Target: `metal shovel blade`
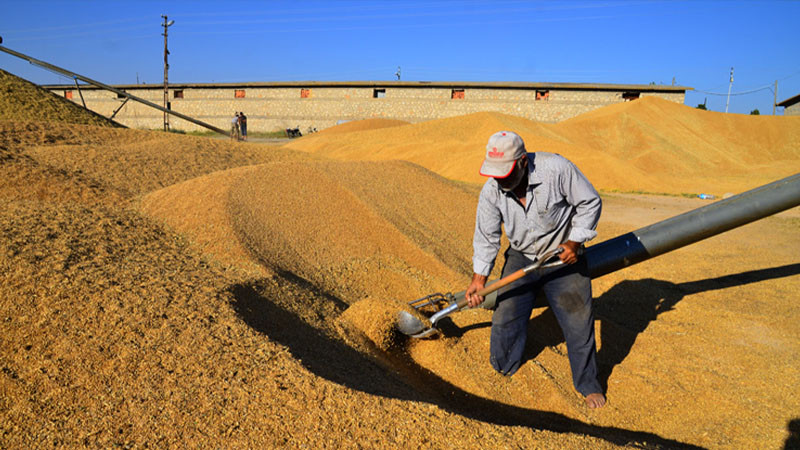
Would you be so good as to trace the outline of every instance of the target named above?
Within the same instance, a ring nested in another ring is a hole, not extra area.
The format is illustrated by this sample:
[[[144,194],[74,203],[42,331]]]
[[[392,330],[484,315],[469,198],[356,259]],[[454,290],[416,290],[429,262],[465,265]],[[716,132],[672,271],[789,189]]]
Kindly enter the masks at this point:
[[[426,326],[423,322],[406,311],[400,311],[398,314],[397,327],[400,332],[406,335],[416,338],[421,338],[426,337],[436,332],[435,328]]]

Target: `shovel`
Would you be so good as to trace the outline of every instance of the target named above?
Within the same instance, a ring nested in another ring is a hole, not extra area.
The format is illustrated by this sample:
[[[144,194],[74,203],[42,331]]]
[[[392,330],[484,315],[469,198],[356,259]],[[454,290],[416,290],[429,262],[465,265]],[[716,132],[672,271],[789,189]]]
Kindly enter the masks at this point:
[[[464,292],[454,295],[450,293],[444,294],[437,293],[409,302],[409,305],[417,310],[426,306],[435,306],[443,302],[450,304],[430,317],[430,327],[426,326],[421,320],[406,311],[400,311],[397,320],[397,327],[400,332],[414,338],[424,338],[430,336],[439,331],[436,327],[438,321],[456,311],[464,309],[469,304]],[[475,293],[483,297],[523,277],[533,271],[540,268],[557,266],[564,263],[560,260],[547,264],[545,263],[563,251],[562,246],[546,253],[534,263],[492,283]]]

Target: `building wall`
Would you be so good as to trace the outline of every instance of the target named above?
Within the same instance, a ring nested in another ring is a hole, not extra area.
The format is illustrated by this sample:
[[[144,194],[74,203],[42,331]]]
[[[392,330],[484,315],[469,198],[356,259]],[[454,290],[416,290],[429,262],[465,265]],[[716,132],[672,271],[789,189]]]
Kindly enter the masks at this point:
[[[784,108],[784,116],[799,116],[800,114],[800,103],[796,103],[792,105]]]
[[[311,127],[321,130],[345,121],[375,118],[404,120],[411,123],[487,111],[499,112],[543,122],[558,122],[604,106],[624,101],[623,91],[582,89],[538,89],[541,98],[537,101],[537,88],[512,89],[464,87],[461,99],[457,87],[308,87],[247,87],[186,87],[169,90],[171,109],[223,129],[229,129],[231,120],[236,112],[244,112],[248,118],[248,131],[272,131],[298,127],[304,133]],[[163,129],[163,113],[130,99],[113,119],[131,128]],[[124,99],[110,91],[82,88],[81,92],[88,108],[108,118]],[[137,88],[127,90],[131,94],[159,105],[163,105],[163,88]],[[680,103],[684,103],[684,91],[665,92],[640,92],[641,97],[652,95]],[[172,116],[169,120],[172,129],[188,131],[204,129],[199,126]],[[72,91],[72,101],[80,103],[81,99],[76,89],[50,87],[54,91]],[[244,90],[244,98],[235,98],[236,90]],[[382,98],[375,98],[376,89],[382,90]],[[183,98],[175,98],[176,91],[182,91]]]

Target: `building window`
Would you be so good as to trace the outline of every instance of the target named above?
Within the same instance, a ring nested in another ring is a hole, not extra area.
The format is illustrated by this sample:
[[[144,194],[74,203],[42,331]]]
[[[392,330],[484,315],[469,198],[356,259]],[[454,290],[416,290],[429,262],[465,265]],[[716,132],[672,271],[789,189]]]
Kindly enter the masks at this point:
[[[175,90],[173,93],[174,97],[172,98],[184,98],[184,91],[182,90]]]
[[[535,99],[538,101],[539,100],[549,100],[549,90],[537,90]]]
[[[386,92],[386,90],[384,89],[374,89],[373,92],[373,98],[385,98]]]
[[[235,98],[245,98],[245,90],[241,89],[237,89],[236,91],[235,89]]]
[[[637,92],[622,92],[622,97],[624,101],[631,101],[639,98],[641,93]]]
[[[300,97],[303,98],[310,98],[311,96],[311,91],[310,89],[302,88],[300,91]]]
[[[464,89],[453,89],[451,92],[451,99],[464,99],[465,97],[465,93]]]
[[[67,99],[72,99],[73,97],[73,92],[70,90],[65,90],[64,93],[64,97]]]
[[[119,99],[123,99],[127,97],[121,93],[117,93],[116,98]]]

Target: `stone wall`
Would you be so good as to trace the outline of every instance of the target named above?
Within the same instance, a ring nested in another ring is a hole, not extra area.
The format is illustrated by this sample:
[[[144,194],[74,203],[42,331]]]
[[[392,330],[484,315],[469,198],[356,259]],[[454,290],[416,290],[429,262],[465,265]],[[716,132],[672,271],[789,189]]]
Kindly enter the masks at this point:
[[[438,86],[293,86],[277,87],[252,85],[207,87],[194,85],[170,86],[169,95],[172,110],[226,130],[230,128],[230,122],[236,112],[244,112],[248,118],[248,131],[271,131],[299,127],[304,134],[311,127],[321,130],[345,121],[375,118],[404,120],[412,123],[485,111],[494,111],[544,122],[558,122],[604,106],[624,101],[623,92],[634,92],[641,96],[652,95],[680,103],[684,102],[685,88],[637,90],[621,85],[619,89],[574,89],[540,87],[518,88],[461,86],[450,84]],[[131,128],[163,129],[163,113],[130,99],[113,119]],[[108,118],[124,99],[112,92],[99,89],[82,87],[81,92],[88,108]],[[159,105],[163,104],[163,87],[117,86],[117,88]],[[169,118],[171,129],[189,131],[204,128],[173,116]],[[71,91],[72,100],[80,104],[81,98],[74,86],[45,87],[61,95]],[[236,91],[243,91],[244,98],[237,98]]]
[[[784,108],[784,116],[800,116],[800,103],[796,103],[792,105]]]

